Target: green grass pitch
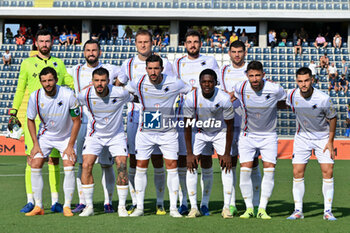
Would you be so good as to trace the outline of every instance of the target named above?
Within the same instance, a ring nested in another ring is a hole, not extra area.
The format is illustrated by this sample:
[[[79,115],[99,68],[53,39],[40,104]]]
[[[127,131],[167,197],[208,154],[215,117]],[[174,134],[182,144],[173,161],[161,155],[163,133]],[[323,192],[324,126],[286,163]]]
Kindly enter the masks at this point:
[[[233,219],[222,219],[221,212],[223,201],[221,178],[221,173],[216,159],[214,159],[214,182],[209,209],[212,215],[208,217],[200,217],[196,219],[175,219],[168,216],[155,216],[155,193],[153,181],[153,169],[149,167],[148,176],[148,184],[145,201],[145,216],[137,218],[119,218],[117,214],[103,214],[103,193],[101,185],[101,171],[98,165],[94,167],[95,182],[94,207],[96,216],[83,218],[76,216],[67,218],[60,214],[50,212],[50,195],[48,183],[47,165],[43,168],[44,180],[44,197],[45,216],[26,217],[19,211],[25,203],[24,175],[25,157],[14,157],[0,156],[0,162],[0,232],[104,232],[240,232],[350,232],[350,188],[349,173],[350,161],[335,161],[335,193],[333,205],[333,213],[339,220],[335,222],[327,222],[322,219],[323,210],[322,181],[320,169],[316,161],[310,161],[306,173],[306,192],[304,198],[304,220],[292,221],[286,219],[293,210],[292,187],[292,166],[290,160],[279,160],[277,165],[274,190],[267,209],[268,213],[272,216],[272,220],[266,220],[254,219],[244,220],[237,217]],[[237,204],[240,214],[244,213],[244,204],[237,184],[236,188]],[[165,203],[167,211],[169,206],[168,195],[165,192]],[[112,206],[117,207],[117,194],[115,193]],[[63,192],[61,187],[60,202],[63,203]],[[77,193],[72,202],[77,203]],[[61,184],[64,176],[61,172]]]

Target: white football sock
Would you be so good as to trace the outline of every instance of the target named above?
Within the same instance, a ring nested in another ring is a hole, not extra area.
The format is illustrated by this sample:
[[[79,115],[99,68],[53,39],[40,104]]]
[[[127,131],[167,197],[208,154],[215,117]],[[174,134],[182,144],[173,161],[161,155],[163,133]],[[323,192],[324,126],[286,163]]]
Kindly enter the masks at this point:
[[[112,204],[113,194],[114,194],[115,180],[115,175],[114,171],[113,166],[103,167],[101,164],[102,174],[102,184],[104,192],[104,205],[108,204]]]
[[[64,207],[71,207],[71,204],[75,188],[75,176],[74,167],[72,166],[68,167],[64,167],[64,174],[65,174],[64,178],[63,187],[65,198]]]
[[[55,192],[52,192],[51,195],[51,199],[52,205],[53,205],[58,202],[59,198],[59,194]]]
[[[178,167],[179,178],[180,186],[179,195],[179,199],[180,205],[188,206],[187,201],[187,192],[186,179],[187,167]]]
[[[255,207],[259,206],[260,193],[261,185],[261,174],[260,170],[259,165],[257,166],[252,168],[251,179],[252,179],[253,191],[253,203],[254,207],[257,206]]]
[[[178,169],[176,168],[172,169],[167,169],[167,184],[169,192],[170,207],[170,211],[171,210],[177,209],[177,201],[179,185],[179,180]]]
[[[135,186],[137,202],[137,209],[143,210],[144,208],[144,200],[145,192],[147,184],[147,168],[142,168],[138,167],[136,168],[135,181]]]
[[[221,173],[222,182],[223,186],[224,202],[224,208],[229,208],[230,204],[231,197],[232,193],[232,190],[234,190],[233,185],[233,179],[232,170],[226,173],[224,168]]]
[[[259,206],[259,210],[261,208],[266,209],[267,204],[270,197],[271,197],[274,186],[274,174],[275,168],[264,168],[264,175],[262,180],[261,189],[261,197]]]
[[[27,203],[31,203],[30,202],[34,204],[34,198],[32,193],[28,193],[27,196]]]
[[[304,177],[299,179],[293,178],[293,197],[295,205],[295,210],[300,210],[302,213],[303,207],[303,198],[305,191]]]
[[[323,183],[322,190],[324,198],[324,211],[330,210],[330,212],[332,208],[332,204],[334,192],[334,178],[330,178],[332,179],[323,179]]]
[[[135,168],[131,168],[130,166],[128,175],[129,185],[130,194],[132,201],[132,205],[136,205],[137,203],[137,201],[135,189],[135,184],[134,182],[136,170]]]
[[[154,182],[156,190],[157,201],[157,205],[159,205],[163,206],[164,204],[164,199],[165,181],[166,177],[164,167],[160,167],[162,168],[154,168]]]
[[[236,180],[236,167],[232,167],[232,175],[233,183],[231,193],[230,205],[233,206],[237,205],[235,204],[236,198],[235,194]]]
[[[245,167],[241,167],[240,172],[240,187],[242,195],[243,198],[245,202],[246,208],[253,208],[252,197],[253,199],[253,189],[251,177],[252,169],[250,168]]]
[[[82,187],[81,179],[82,169],[82,164],[79,164],[78,166],[78,170],[76,180],[78,194],[79,200],[79,204],[83,204],[86,205],[86,203],[83,192]]]
[[[43,180],[42,174],[42,170],[41,168],[35,169],[36,168],[31,168],[31,176],[32,190],[35,202],[35,205],[41,207],[39,208],[43,208],[42,201]]]
[[[198,209],[197,204],[197,184],[198,176],[197,169],[194,169],[193,173],[188,170],[187,171],[186,178],[186,182],[188,194],[191,206],[191,208],[193,208]]]
[[[82,188],[86,203],[86,206],[90,206],[93,207],[93,198],[94,188],[94,184],[90,184],[86,185],[82,184]]]
[[[125,207],[126,203],[126,201],[128,193],[128,185],[117,185],[116,188],[117,186],[118,198],[118,208],[123,207]]]
[[[202,194],[202,198],[200,206],[207,206],[209,209],[209,200],[211,192],[213,181],[213,169],[211,168],[206,169],[202,168],[201,180]]]

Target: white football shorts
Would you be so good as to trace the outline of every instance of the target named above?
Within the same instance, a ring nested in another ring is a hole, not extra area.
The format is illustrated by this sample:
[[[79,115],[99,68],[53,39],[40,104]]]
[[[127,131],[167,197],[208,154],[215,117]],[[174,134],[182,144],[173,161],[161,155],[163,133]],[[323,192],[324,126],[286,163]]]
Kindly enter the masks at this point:
[[[40,136],[38,140],[39,144],[39,146],[43,154],[37,154],[33,157],[36,158],[47,158],[51,153],[52,149],[57,149],[60,153],[62,160],[68,160],[68,159],[67,155],[64,155],[63,153],[65,149],[66,149],[70,139],[70,137],[64,138],[66,139],[57,140],[57,138],[52,138],[48,137],[44,134],[45,135]],[[76,145],[74,145],[74,150],[76,154]]]

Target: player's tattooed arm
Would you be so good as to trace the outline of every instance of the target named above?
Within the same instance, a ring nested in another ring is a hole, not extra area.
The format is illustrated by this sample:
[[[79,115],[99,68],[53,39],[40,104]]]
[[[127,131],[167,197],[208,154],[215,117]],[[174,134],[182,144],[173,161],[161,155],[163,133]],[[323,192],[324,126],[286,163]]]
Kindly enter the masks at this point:
[[[335,154],[334,146],[333,144],[335,135],[336,127],[337,118],[335,117],[329,120],[329,122],[330,127],[329,131],[329,138],[328,142],[325,147],[323,151],[324,153],[327,150],[329,150],[331,158],[332,159],[334,160]]]
[[[116,163],[117,165],[117,171],[118,175],[117,180],[117,185],[128,185],[128,181],[127,166],[126,158],[125,156],[125,161],[120,161]]]

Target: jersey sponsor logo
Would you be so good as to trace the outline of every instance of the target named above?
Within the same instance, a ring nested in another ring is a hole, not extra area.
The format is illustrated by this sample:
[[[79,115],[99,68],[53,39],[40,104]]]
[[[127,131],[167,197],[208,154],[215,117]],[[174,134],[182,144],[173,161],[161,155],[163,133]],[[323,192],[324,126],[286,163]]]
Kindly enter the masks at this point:
[[[37,73],[33,73],[32,75],[35,79],[38,75]]]
[[[161,114],[158,109],[157,111],[148,111],[144,112],[143,121],[143,128],[146,129],[159,129],[161,128],[162,114]]]
[[[160,104],[156,103],[158,104],[154,104],[154,106],[157,110],[158,108],[159,110]]]
[[[53,62],[53,64],[56,68],[58,66],[57,62]]]
[[[107,117],[104,118],[105,123],[108,123],[109,122],[109,118]]]

